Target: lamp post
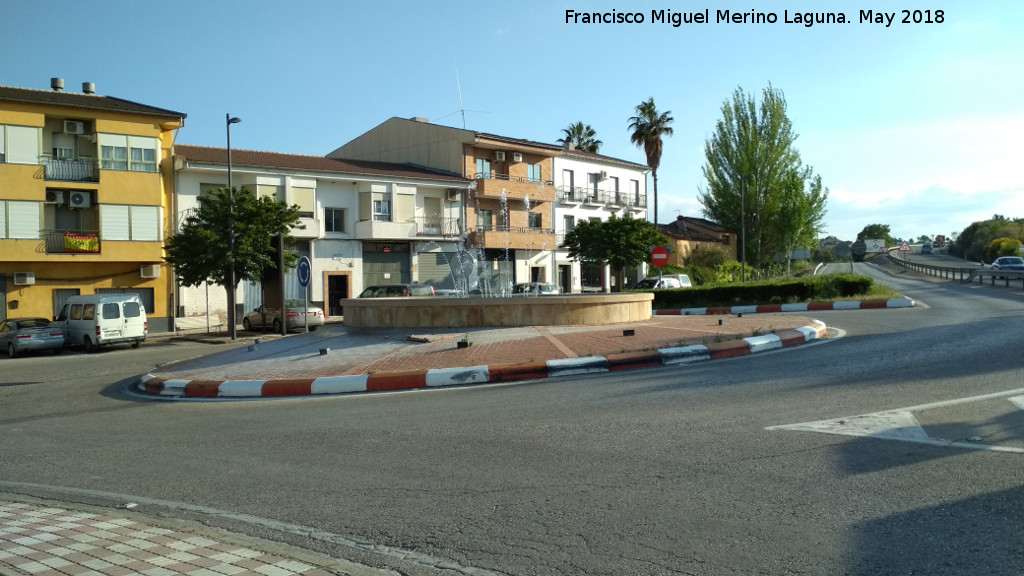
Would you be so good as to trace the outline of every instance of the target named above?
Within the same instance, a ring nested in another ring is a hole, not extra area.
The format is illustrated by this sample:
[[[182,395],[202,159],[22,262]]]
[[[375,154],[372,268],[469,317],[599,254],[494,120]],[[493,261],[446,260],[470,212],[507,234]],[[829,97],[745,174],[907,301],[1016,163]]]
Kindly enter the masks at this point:
[[[236,273],[235,266],[234,209],[234,194],[232,184],[231,141],[231,133],[230,128],[232,124],[241,122],[240,118],[226,114],[227,148],[227,173],[229,209],[228,231],[229,249],[228,307],[228,320],[230,327],[230,338],[233,342],[237,337],[236,323],[235,285],[235,277]]]
[[[741,281],[745,283],[745,266],[746,262],[745,251],[745,212],[744,199],[747,187],[748,177],[744,175],[742,181],[740,202],[741,206],[741,225],[740,242],[741,264]]]

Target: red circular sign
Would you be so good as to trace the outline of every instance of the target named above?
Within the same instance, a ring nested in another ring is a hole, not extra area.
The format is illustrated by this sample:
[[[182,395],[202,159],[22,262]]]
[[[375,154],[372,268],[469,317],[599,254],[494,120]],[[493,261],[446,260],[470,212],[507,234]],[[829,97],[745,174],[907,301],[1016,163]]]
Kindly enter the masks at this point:
[[[656,246],[651,251],[650,259],[652,264],[657,267],[662,268],[668,263],[669,255],[669,248],[662,246]]]

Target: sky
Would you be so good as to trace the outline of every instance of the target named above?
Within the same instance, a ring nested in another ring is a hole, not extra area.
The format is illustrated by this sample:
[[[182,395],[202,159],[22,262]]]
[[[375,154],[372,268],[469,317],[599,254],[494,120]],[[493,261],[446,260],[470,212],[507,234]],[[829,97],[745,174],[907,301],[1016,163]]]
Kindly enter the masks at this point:
[[[996,214],[1024,219],[1024,99],[1024,2],[1009,0],[906,2],[759,0],[735,4],[710,0],[554,0],[486,1],[205,0],[147,1],[0,0],[0,33],[5,49],[0,62],[0,85],[49,90],[51,77],[63,77],[67,91],[80,92],[82,82],[95,82],[97,93],[187,113],[177,143],[225,147],[227,113],[243,120],[231,127],[232,148],[322,156],[391,117],[424,117],[435,123],[554,144],[567,126],[580,120],[596,129],[602,154],[646,165],[644,152],[629,142],[628,120],[640,102],[653,97],[659,111],[671,112],[674,135],[665,139],[659,175],[659,219],[665,224],[679,215],[702,217],[704,148],[725,103],[737,88],[759,96],[768,85],[784,92],[801,159],[818,173],[830,192],[822,235],[851,240],[868,224],[888,224],[894,237],[949,235]],[[643,15],[643,23],[567,23],[566,12]],[[653,12],[707,13],[710,22],[675,25],[655,21]],[[775,16],[776,23],[716,22],[719,10]],[[842,14],[848,23],[786,23],[809,12]],[[860,22],[862,12],[895,14],[891,23]]]

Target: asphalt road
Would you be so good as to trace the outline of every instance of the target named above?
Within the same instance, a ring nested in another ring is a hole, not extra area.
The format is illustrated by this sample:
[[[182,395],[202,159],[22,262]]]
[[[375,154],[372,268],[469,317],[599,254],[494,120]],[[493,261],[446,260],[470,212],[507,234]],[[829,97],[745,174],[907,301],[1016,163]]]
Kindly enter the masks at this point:
[[[0,359],[0,493],[10,490],[113,505],[135,496],[159,500],[139,507],[149,514],[205,516],[172,508],[176,502],[265,518],[261,524],[210,514],[204,522],[416,574],[957,574],[1020,575],[1024,566],[1024,452],[1022,411],[1001,397],[954,404],[935,404],[1023,388],[1024,292],[921,280],[896,268],[857,265],[857,271],[877,276],[923,305],[915,309],[817,313],[818,318],[845,331],[845,337],[823,344],[704,364],[496,386],[343,398],[204,403],[139,401],[123,397],[114,382],[178,355],[201,353],[203,345],[154,347],[52,358]],[[884,412],[911,413],[928,438],[961,439],[979,449],[928,443],[911,433],[905,441],[780,427],[824,421],[833,423]],[[351,550],[334,536],[377,544],[382,554]],[[315,535],[275,529],[272,521],[315,528]]]

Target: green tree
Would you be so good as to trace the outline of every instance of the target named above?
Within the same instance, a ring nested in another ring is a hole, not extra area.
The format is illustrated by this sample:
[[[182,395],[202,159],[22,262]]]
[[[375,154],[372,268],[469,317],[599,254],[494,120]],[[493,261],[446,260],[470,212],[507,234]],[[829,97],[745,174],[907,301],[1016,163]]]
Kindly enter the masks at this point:
[[[571,143],[575,149],[592,153],[598,153],[603,142],[596,139],[596,131],[588,124],[581,122],[577,122],[563,129],[563,137],[556,141],[564,146]]]
[[[705,164],[702,170],[707,182],[698,199],[706,216],[728,228],[740,231],[743,238],[743,258],[761,269],[766,256],[789,250],[789,246],[812,245],[825,213],[828,191],[809,166],[804,166],[794,144],[797,136],[787,115],[787,105],[782,92],[770,86],[762,91],[761,103],[738,87],[722,107],[722,117],[716,123],[714,132],[705,142]]]
[[[658,170],[662,156],[663,144],[663,138],[673,134],[673,128],[669,126],[674,120],[670,111],[658,112],[652,97],[636,107],[636,116],[629,118],[630,139],[632,143],[643,149],[647,158],[647,165],[652,169],[653,185],[653,220],[657,225],[658,219]]]
[[[565,235],[561,248],[568,250],[569,258],[576,261],[606,264],[610,265],[618,280],[617,285],[623,287],[623,268],[628,267],[637,267],[648,261],[650,247],[655,246],[670,246],[669,239],[658,230],[657,226],[648,221],[634,218],[627,213],[623,218],[613,214],[607,221],[589,220],[578,222],[575,227]]]
[[[989,243],[986,253],[986,261],[991,262],[997,258],[1003,256],[1015,256],[1019,254],[1019,250],[1021,246],[1021,241],[1015,239],[1005,238],[998,238]]]
[[[891,234],[889,225],[877,224],[871,224],[864,227],[860,233],[858,233],[856,240],[863,241],[870,239],[881,239],[885,240],[887,246],[892,246],[896,244],[896,239],[893,238]]]
[[[299,226],[298,206],[291,206],[268,197],[258,198],[244,186],[233,193],[234,215],[234,254],[229,253],[229,227],[230,213],[229,190],[225,187],[205,191],[199,197],[199,207],[186,218],[180,231],[165,243],[166,261],[174,267],[179,283],[193,287],[205,282],[223,286],[228,291],[229,317],[234,321],[234,295],[238,284],[243,278],[255,282],[261,281],[265,270],[277,268],[275,241],[279,234],[284,234],[286,242],[291,239],[290,230]],[[293,253],[285,252],[285,269],[293,268],[298,257]],[[236,265],[234,286],[229,286],[231,261]]]

